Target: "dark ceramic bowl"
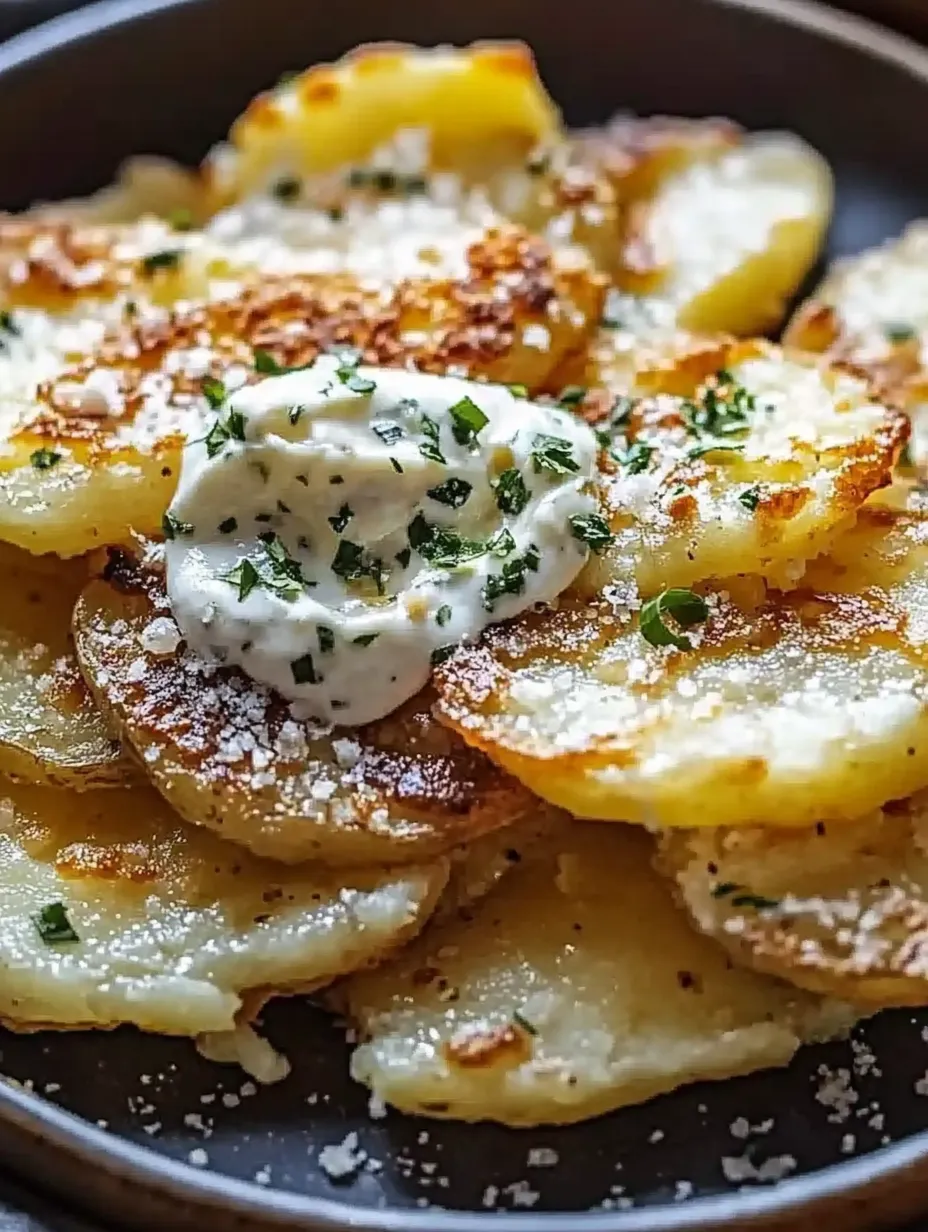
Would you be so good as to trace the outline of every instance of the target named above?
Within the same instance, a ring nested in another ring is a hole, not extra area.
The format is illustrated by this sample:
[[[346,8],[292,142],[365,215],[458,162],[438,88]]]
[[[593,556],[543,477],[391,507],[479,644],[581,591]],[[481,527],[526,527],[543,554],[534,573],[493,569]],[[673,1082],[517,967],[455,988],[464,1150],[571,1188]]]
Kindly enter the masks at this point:
[[[33,1181],[125,1226],[245,1232],[257,1228],[543,1232],[671,1232],[684,1229],[825,1229],[843,1232],[898,1225],[928,1204],[928,1086],[928,1013],[882,1015],[850,1043],[805,1051],[789,1070],[692,1089],[570,1129],[519,1132],[403,1118],[368,1119],[366,1093],[349,1083],[344,1036],[306,1002],[271,1007],[264,1028],[295,1062],[290,1081],[252,1094],[239,1072],[203,1062],[190,1044],[121,1031],[109,1034],[0,1036],[2,1071],[30,1086],[0,1088],[0,1158]],[[827,154],[837,173],[838,204],[828,257],[870,246],[928,209],[928,54],[871,26],[814,5],[783,0],[444,0],[341,0],[337,5],[288,0],[137,0],[108,3],[62,18],[0,49],[0,205],[11,207],[92,190],[108,180],[123,157],[142,150],[196,161],[253,93],[291,68],[336,56],[357,42],[391,37],[427,44],[516,35],[532,43],[550,88],[574,124],[603,120],[616,110],[729,115],[752,127],[785,127],[801,133]],[[319,1149],[353,1131],[382,1169],[337,1188],[318,1166]],[[543,1146],[556,1152],[556,1166],[531,1166],[529,1152]]]

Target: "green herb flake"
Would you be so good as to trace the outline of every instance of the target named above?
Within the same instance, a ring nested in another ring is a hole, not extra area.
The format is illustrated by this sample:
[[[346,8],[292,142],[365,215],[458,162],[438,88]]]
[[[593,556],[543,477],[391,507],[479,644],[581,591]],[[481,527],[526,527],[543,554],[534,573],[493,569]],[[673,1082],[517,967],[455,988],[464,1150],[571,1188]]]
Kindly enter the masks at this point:
[[[379,558],[370,556],[363,547],[348,540],[342,539],[331,564],[332,572],[347,582],[359,581],[367,576],[374,581],[378,594],[384,594],[383,579],[383,561]]]
[[[720,441],[710,441],[687,449],[686,457],[691,460],[701,458],[714,453],[734,453],[743,452],[744,444],[731,444]]]
[[[561,393],[558,400],[562,406],[573,409],[582,403],[588,392],[586,388],[578,385],[571,385],[564,388]]]
[[[711,893],[713,898],[719,899],[729,895],[739,888],[739,884],[731,881],[718,883],[712,888]]]
[[[346,504],[342,504],[335,516],[326,519],[335,532],[340,534],[346,527],[351,519],[354,515],[353,510]]]
[[[439,439],[440,429],[438,423],[426,414],[420,416],[419,427],[427,441],[419,443],[419,451],[422,456],[431,461],[446,465],[446,460],[439,447]]]
[[[704,600],[692,590],[680,588],[669,588],[642,605],[640,616],[640,630],[646,641],[653,646],[673,646],[680,650],[690,650],[693,646],[688,638],[676,633],[666,625],[663,618],[665,614],[672,616],[681,627],[688,628],[707,621],[709,610]]]
[[[291,662],[290,667],[294,683],[299,685],[306,684],[318,684],[320,680],[315,669],[312,655],[308,653]]]
[[[233,517],[229,517],[223,521],[218,526],[218,531],[222,534],[230,534],[235,532],[238,528],[237,518]]]
[[[218,410],[226,400],[227,392],[223,382],[213,377],[205,377],[201,384],[201,390],[208,404],[212,410]]]
[[[402,465],[399,462],[397,458],[390,456],[389,460],[394,471],[399,474],[403,474],[404,472]]]
[[[884,326],[884,332],[888,340],[894,344],[901,344],[913,340],[916,336],[916,331],[914,327],[900,322],[893,322]]]
[[[429,523],[422,514],[418,513],[407,528],[409,545],[428,563],[437,567],[454,568],[470,560],[486,554],[487,549],[484,543],[468,539],[462,536],[455,530]]]
[[[435,620],[439,627],[444,627],[451,619],[453,614],[452,609],[449,605],[443,605],[435,612]]]
[[[186,536],[192,534],[195,528],[191,523],[185,522],[179,519],[169,511],[166,511],[162,518],[162,530],[166,540],[172,541],[181,536]]]
[[[221,580],[238,587],[238,601],[244,601],[261,583],[261,577],[253,562],[244,558],[238,565],[226,574],[221,576]]]
[[[490,420],[481,409],[469,396],[465,396],[449,408],[448,412],[452,422],[452,435],[457,443],[464,446],[475,445],[480,432]]]
[[[642,473],[648,469],[656,447],[643,442],[635,442],[622,454],[614,454],[616,461],[631,475]]]
[[[468,499],[472,491],[472,484],[462,479],[453,476],[441,484],[427,490],[427,495],[436,502],[454,509],[462,507]]]
[[[613,536],[605,519],[599,513],[571,515],[568,519],[568,523],[572,536],[589,547],[592,552],[598,555],[603,553],[613,541]]]
[[[523,594],[526,586],[526,571],[537,572],[539,564],[539,556],[536,548],[531,545],[521,557],[515,556],[504,562],[501,573],[489,575],[480,593],[484,609],[488,612],[493,612],[497,601],[504,596],[517,596]]]
[[[45,945],[52,946],[79,942],[80,938],[70,922],[67,911],[61,901],[45,904],[41,909],[31,917],[39,936]]]
[[[521,399],[527,399],[529,395],[529,391],[527,386],[523,384],[511,384],[507,387],[514,398]]]
[[[761,500],[761,492],[759,486],[754,486],[746,489],[738,495],[737,499],[739,503],[747,509],[752,512],[756,510]]]
[[[258,348],[253,350],[252,360],[255,371],[264,375],[281,375],[308,370],[313,367],[315,361],[311,360],[305,364],[292,366],[280,364],[269,351]]]
[[[376,382],[369,378],[362,376],[353,365],[343,364],[337,370],[337,375],[340,381],[352,392],[363,395],[370,394],[376,390]]]
[[[52,469],[61,459],[63,455],[58,452],[48,448],[41,448],[32,452],[30,456],[31,465],[37,470],[43,471]]]
[[[524,1015],[521,1011],[515,1010],[512,1015],[513,1024],[529,1035],[534,1037],[538,1035],[538,1028],[528,1019]]]
[[[168,216],[168,221],[173,230],[177,232],[188,232],[192,230],[194,226],[194,218],[190,209],[185,207],[179,207],[172,210]]]
[[[531,458],[535,473],[547,472],[562,476],[577,473],[580,469],[579,465],[573,457],[571,443],[568,439],[542,434],[535,434],[533,438]]]
[[[335,635],[334,631],[331,627],[324,625],[317,625],[317,635],[320,653],[331,653],[334,648],[335,642]]]
[[[780,900],[750,893],[734,895],[731,899],[731,905],[736,908],[741,908],[745,907],[759,911],[773,909],[780,907]]]
[[[142,272],[149,277],[160,270],[172,270],[177,269],[183,256],[183,249],[167,249],[152,253],[143,258],[141,264]]]
[[[501,558],[508,556],[516,549],[516,542],[512,534],[507,528],[503,527],[489,540],[487,546],[491,555]]]
[[[433,668],[438,666],[447,661],[457,648],[455,644],[445,645],[432,650],[430,657],[430,663]]]
[[[291,175],[281,177],[275,181],[271,188],[272,195],[281,202],[290,202],[299,197],[302,187],[300,179]]]
[[[352,639],[352,644],[362,647],[368,647],[379,637],[379,633],[375,632],[374,633],[362,634]]]
[[[501,473],[493,486],[497,505],[501,512],[516,516],[523,512],[529,502],[531,495],[519,470],[515,468],[509,468]]]
[[[0,313],[0,332],[16,337],[21,336],[21,331],[14,319],[12,311],[3,309]]]

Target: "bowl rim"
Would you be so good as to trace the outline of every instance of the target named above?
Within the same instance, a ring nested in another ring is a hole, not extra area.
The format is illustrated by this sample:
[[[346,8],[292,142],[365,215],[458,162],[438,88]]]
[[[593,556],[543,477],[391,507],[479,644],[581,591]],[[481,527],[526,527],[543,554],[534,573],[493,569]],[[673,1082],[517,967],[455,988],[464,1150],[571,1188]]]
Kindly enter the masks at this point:
[[[205,1211],[212,1208],[269,1227],[339,1232],[486,1232],[503,1226],[506,1232],[706,1232],[734,1224],[745,1232],[805,1213],[813,1206],[839,1199],[846,1203],[865,1200],[877,1184],[892,1181],[920,1165],[928,1166],[928,1129],[854,1159],[843,1160],[766,1188],[690,1198],[686,1203],[617,1211],[547,1212],[473,1212],[441,1209],[375,1208],[259,1186],[216,1172],[201,1170],[109,1132],[0,1077],[0,1118],[11,1128],[130,1188]],[[928,87],[928,49],[866,18],[841,11],[815,0],[702,0],[720,7],[738,9],[816,34],[897,67]],[[65,47],[168,11],[210,0],[101,0],[52,18],[0,45],[0,76],[25,68]]]

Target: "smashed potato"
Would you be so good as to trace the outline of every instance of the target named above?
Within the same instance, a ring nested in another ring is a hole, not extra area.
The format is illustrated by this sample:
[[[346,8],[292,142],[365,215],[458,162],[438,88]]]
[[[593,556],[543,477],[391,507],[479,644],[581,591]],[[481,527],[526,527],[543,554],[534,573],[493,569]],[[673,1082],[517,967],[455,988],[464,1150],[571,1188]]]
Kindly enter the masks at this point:
[[[458,844],[537,813],[537,801],[517,783],[433,720],[428,690],[382,720],[358,729],[325,730],[297,717],[286,702],[236,670],[210,666],[187,650],[171,617],[162,577],[115,552],[101,578],[90,583],[78,603],[73,621],[79,665],[104,712],[136,754],[153,783],[187,821],[210,828],[259,855],[291,863],[315,858],[331,865],[414,862],[442,853]]]
[[[557,609],[492,627],[476,647],[462,647],[437,670],[438,716],[544,798],[581,816],[673,827],[734,825],[809,826],[820,820],[856,817],[928,785],[928,513],[868,505],[828,556],[812,563],[799,590],[767,593],[757,578],[665,592],[644,605],[629,585],[616,584],[596,598],[577,592],[562,595]]]
[[[839,996],[871,1011],[886,1007],[923,1005],[928,997],[928,798],[923,794],[847,824],[824,823],[790,832],[759,828],[667,832],[662,838],[658,867],[676,881],[681,900],[699,930],[722,944],[741,962],[816,992]]]
[[[70,638],[70,621],[75,601],[87,579],[86,563],[34,558],[7,545],[0,545],[4,582],[0,603],[0,774],[14,780],[80,789],[125,783],[136,775],[117,742],[110,734],[79,673]]]
[[[588,415],[603,434],[606,506],[615,541],[593,573],[597,582],[635,577],[645,597],[667,586],[685,586],[699,580],[742,573],[759,574],[784,587],[797,583],[809,559],[826,550],[868,496],[891,481],[892,470],[908,432],[903,413],[879,403],[864,380],[760,342],[735,343],[697,343],[661,358],[641,354],[635,384],[639,395],[604,401],[596,390],[587,400]]]
[[[787,1063],[802,1041],[827,1039],[850,1028],[855,1015],[846,1005],[817,998],[731,965],[720,947],[695,933],[674,904],[669,889],[650,867],[651,841],[632,827],[569,824],[510,873],[504,886],[462,917],[426,931],[395,959],[375,972],[352,977],[332,991],[338,1004],[358,1025],[366,1038],[352,1057],[352,1074],[384,1101],[412,1114],[477,1121],[488,1119],[515,1126],[572,1123],[649,1098],[692,1081],[719,1079]]]
[[[160,1033],[187,1035],[232,1029],[243,1005],[261,1003],[270,992],[304,991],[379,959],[413,935],[427,919],[448,880],[447,861],[395,870],[369,869],[334,875],[315,866],[291,869],[254,858],[201,829],[186,827],[151,789],[77,794],[4,784],[0,798],[0,1020],[15,1029],[111,1027],[125,1022]]]

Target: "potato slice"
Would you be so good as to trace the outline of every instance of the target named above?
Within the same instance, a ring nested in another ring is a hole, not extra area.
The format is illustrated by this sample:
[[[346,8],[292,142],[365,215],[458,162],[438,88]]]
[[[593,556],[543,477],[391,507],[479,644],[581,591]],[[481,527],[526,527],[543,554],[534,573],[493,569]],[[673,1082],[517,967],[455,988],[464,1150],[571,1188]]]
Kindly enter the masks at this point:
[[[562,596],[557,611],[528,615],[489,630],[477,647],[459,649],[437,672],[438,716],[544,798],[581,816],[673,827],[736,825],[807,826],[824,819],[855,818],[880,804],[928,787],[928,513],[867,506],[830,556],[812,563],[801,590],[765,593],[758,578],[699,587],[709,618],[684,632],[669,611],[659,621],[652,605],[646,614],[632,589],[617,583],[598,599],[575,593]],[[673,636],[679,644],[654,645],[641,634],[639,611],[646,615],[650,638]]]
[[[853,822],[838,824],[823,823],[789,832],[758,828],[666,832],[662,838],[658,868],[676,881],[681,901],[700,930],[721,943],[741,962],[810,990],[841,997],[870,1011],[893,1006],[919,1006],[928,1003],[928,966],[924,960],[928,917],[928,797],[924,793]]]
[[[0,537],[36,552],[76,555],[102,543],[125,541],[130,527],[141,533],[155,533],[172,496],[184,438],[202,433],[209,410],[200,388],[208,372],[232,386],[257,378],[253,351],[259,347],[284,364],[303,364],[334,343],[357,345],[370,363],[413,364],[428,371],[444,372],[451,366],[462,373],[540,390],[565,357],[582,348],[599,315],[605,284],[587,265],[558,257],[548,245],[515,228],[491,230],[469,248],[458,276],[401,280],[390,288],[347,275],[266,278],[221,300],[187,303],[172,311],[152,309],[112,330],[100,343],[36,389],[33,371],[26,364],[20,382],[13,358],[6,373],[0,356],[0,394],[7,379],[6,400],[0,400],[0,430],[6,440],[0,458]]]
[[[724,140],[710,141],[711,131],[703,137],[702,157],[682,157],[680,169],[658,181],[651,197],[644,197],[633,207],[626,232],[623,264],[617,280],[621,291],[611,299],[607,314],[613,325],[641,339],[674,328],[700,333],[729,332],[745,336],[768,331],[780,323],[789,300],[815,260],[830,219],[833,193],[831,171],[816,150],[789,134],[756,134],[734,145]]]
[[[849,1028],[855,1015],[848,1007],[799,992],[779,982],[731,966],[721,948],[696,934],[674,905],[668,888],[650,867],[651,841],[633,828],[576,824],[568,825],[509,875],[504,887],[457,920],[426,930],[411,946],[378,971],[352,977],[332,992],[367,1037],[352,1057],[352,1075],[403,1112],[472,1121],[488,1119],[515,1126],[574,1122],[642,1101],[692,1081],[725,1078],[787,1063],[801,1042],[829,1038]]]
[[[790,323],[785,336],[791,345],[827,355],[834,360],[851,363],[866,372],[875,384],[909,411],[913,421],[912,457],[921,467],[928,461],[928,368],[925,358],[928,341],[928,222],[912,223],[901,236],[865,253],[836,262],[812,298],[802,305]]]
[[[213,829],[260,855],[290,863],[315,858],[334,865],[415,862],[537,813],[535,797],[431,718],[432,697],[428,689],[382,721],[357,729],[324,730],[296,718],[288,704],[236,670],[212,668],[187,651],[171,618],[161,576],[114,552],[102,579],[91,582],[78,602],[73,623],[79,663],[101,707],[136,753],[152,781],[187,820]]]
[[[256,859],[200,829],[186,827],[151,789],[74,793],[5,785],[0,795],[0,1019],[16,1029],[109,1027],[128,1022],[147,1030],[182,1035],[231,1030],[245,1002],[259,1004],[272,992],[303,991],[377,960],[419,931],[438,899],[447,880],[447,861],[395,870],[367,869],[333,875],[317,867],[288,868]],[[79,940],[59,937],[66,924]]]
[[[310,175],[366,165],[376,151],[404,130],[423,130],[425,151],[401,171],[420,176],[426,171],[451,170],[483,177],[497,167],[522,162],[534,147],[559,136],[559,113],[538,79],[530,50],[521,43],[479,43],[463,49],[442,47],[427,49],[385,43],[358,48],[333,65],[318,65],[256,97],[232,126],[229,143],[213,150],[204,168],[214,203],[227,203],[264,190],[282,175]]]
[[[616,541],[590,576],[598,582],[634,576],[645,597],[668,586],[686,586],[702,579],[754,572],[783,587],[796,583],[810,558],[828,549],[835,536],[851,522],[856,510],[871,493],[888,484],[908,429],[903,414],[876,401],[865,380],[760,342],[693,343],[688,350],[640,355],[634,389],[645,397],[620,399],[612,408],[595,392],[582,408],[590,419],[606,412],[602,427],[611,448],[602,462],[607,473],[606,502]]]
[[[117,741],[112,738],[79,673],[70,638],[70,621],[75,601],[87,579],[86,562],[35,558],[7,545],[0,545],[0,564],[5,582],[0,602],[0,774],[21,781],[77,788],[122,784],[135,776]]]

